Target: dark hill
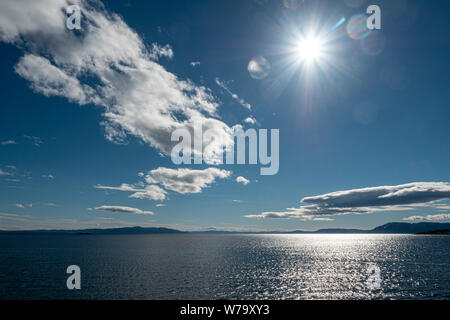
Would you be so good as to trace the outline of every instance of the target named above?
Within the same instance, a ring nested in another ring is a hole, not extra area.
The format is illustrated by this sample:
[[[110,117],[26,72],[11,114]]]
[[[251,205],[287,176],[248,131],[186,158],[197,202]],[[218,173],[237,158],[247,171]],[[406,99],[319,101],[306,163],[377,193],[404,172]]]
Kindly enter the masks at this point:
[[[426,232],[439,230],[450,229],[450,223],[437,223],[423,222],[421,223],[413,223],[415,224],[407,223],[389,223],[378,227],[372,230],[371,233],[379,233],[400,234],[413,234],[422,233]]]
[[[450,230],[450,223],[437,223],[424,222],[420,223],[388,223],[370,230],[348,229],[322,229],[315,231],[305,231],[299,230],[287,232],[273,231],[275,232],[244,232],[222,231],[217,231],[211,230],[205,231],[189,232],[189,233],[206,234],[422,234],[426,233],[431,234],[436,231]],[[79,235],[124,234],[177,234],[188,233],[174,229],[154,227],[156,228],[128,227],[126,228],[102,229],[68,230],[44,230],[22,231],[0,231],[0,234],[74,234]]]
[[[44,230],[22,231],[0,231],[0,234],[71,234],[84,235],[115,234],[174,234],[185,233],[178,230],[166,228],[153,228],[131,227],[127,227],[125,228],[101,229],[94,229],[72,230]]]

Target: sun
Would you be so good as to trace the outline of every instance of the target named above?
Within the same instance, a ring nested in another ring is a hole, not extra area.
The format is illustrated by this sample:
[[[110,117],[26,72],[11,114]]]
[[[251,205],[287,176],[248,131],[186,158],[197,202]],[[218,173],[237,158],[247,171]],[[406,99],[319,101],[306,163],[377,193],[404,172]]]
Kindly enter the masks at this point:
[[[324,44],[319,37],[315,37],[310,35],[309,36],[303,37],[299,39],[296,45],[296,53],[300,61],[305,62],[309,64],[319,60],[323,56],[324,50]]]

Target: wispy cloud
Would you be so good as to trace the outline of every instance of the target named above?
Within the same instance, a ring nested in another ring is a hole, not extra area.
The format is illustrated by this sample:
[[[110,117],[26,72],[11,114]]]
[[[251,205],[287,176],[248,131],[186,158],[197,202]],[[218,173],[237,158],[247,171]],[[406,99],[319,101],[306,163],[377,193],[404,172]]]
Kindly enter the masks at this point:
[[[403,219],[404,221],[423,222],[443,221],[445,221],[450,220],[450,214],[435,214],[437,215],[418,216],[412,216]]]
[[[157,201],[161,201],[166,199],[167,192],[158,186],[154,185],[149,185],[144,188],[140,188],[136,186],[127,184],[122,184],[121,186],[117,187],[99,185],[93,186],[98,189],[109,190],[121,191],[132,192],[132,194],[128,197],[139,199],[148,199]]]
[[[53,180],[54,178],[55,177],[51,174],[46,174],[48,175],[43,175],[40,177],[47,179]]]
[[[5,145],[3,146],[8,145],[14,145],[18,143],[14,140],[6,140],[8,141],[4,141],[0,142],[0,145]]]
[[[29,225],[35,225],[39,223],[36,218],[30,215],[15,214],[0,212],[0,230],[19,230],[34,229]]]
[[[48,202],[35,202],[37,203],[32,203],[24,204],[18,203],[14,205],[18,208],[24,209],[27,208],[32,208],[37,205],[41,206],[54,207],[58,207],[58,205],[54,203]]]
[[[439,210],[450,210],[450,206],[445,204],[435,204],[433,207]]]
[[[193,61],[195,62],[191,62],[190,64],[192,67],[196,67],[200,65],[201,63],[198,61]]]
[[[137,223],[130,221],[119,220],[118,217],[93,217],[89,220],[56,218],[46,219],[29,215],[4,213],[0,212],[0,230],[48,230],[52,229],[63,230],[78,230],[95,228],[98,229],[112,228],[131,227],[135,227]],[[190,225],[185,225],[155,224],[154,221],[148,220],[145,222],[142,221],[138,224],[142,227],[162,227],[176,229],[184,231],[188,231],[211,230],[212,228],[223,231],[240,231],[244,232],[259,231],[273,231],[273,229],[265,229],[235,226],[221,227],[209,227]],[[279,230],[282,231],[293,231],[291,230]],[[122,215],[124,218],[126,215]]]
[[[251,110],[251,105],[230,90],[226,82],[218,78],[216,78],[216,84],[230,94],[232,98],[242,106],[249,110]]]
[[[9,166],[4,166],[4,169],[0,168],[0,176],[7,176],[12,177],[16,175],[17,174],[15,166],[7,165]]]
[[[247,215],[248,218],[296,218],[306,220],[310,220],[318,216],[328,216],[350,214],[366,214],[381,211],[402,211],[413,210],[415,205],[421,205],[425,203],[430,203],[434,201],[450,198],[450,187],[449,183],[443,182],[419,182],[394,186],[385,186],[356,189],[335,192],[317,196],[303,198],[301,201],[304,205],[298,208],[289,208],[282,212],[266,212],[256,215]]]
[[[34,136],[24,135],[25,138],[31,141],[31,142],[34,146],[39,147],[44,143],[42,139],[40,137]]]
[[[129,213],[143,215],[153,215],[155,214],[151,211],[144,211],[136,208],[123,206],[102,206],[95,208],[95,210],[102,211],[107,211],[117,213]]]
[[[0,230],[35,230],[39,229],[44,230],[53,229],[61,229],[68,230],[81,229],[98,228],[102,229],[107,228],[130,227],[136,226],[135,222],[132,222],[102,217],[94,217],[88,220],[53,218],[34,217],[30,215],[4,213],[0,213]],[[151,222],[142,222],[139,224],[143,227],[157,227]]]

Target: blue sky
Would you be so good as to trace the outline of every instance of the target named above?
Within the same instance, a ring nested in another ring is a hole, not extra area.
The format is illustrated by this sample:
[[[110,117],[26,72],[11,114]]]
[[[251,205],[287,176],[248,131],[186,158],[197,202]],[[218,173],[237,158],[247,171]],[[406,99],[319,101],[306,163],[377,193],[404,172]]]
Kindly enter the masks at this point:
[[[1,102],[0,117],[0,229],[112,227],[131,225],[154,226],[159,225],[188,229],[274,230],[332,228],[371,228],[391,221],[448,221],[450,134],[448,129],[450,93],[448,89],[449,77],[450,23],[447,17],[450,7],[447,1],[392,0],[388,1],[304,1],[295,9],[286,8],[281,0],[237,1],[104,1],[104,8],[98,2],[47,0],[42,4],[24,4],[4,0],[0,6]],[[168,118],[167,113],[192,119],[200,117],[219,130],[222,126],[280,130],[280,169],[277,175],[261,177],[258,165],[174,165],[168,155],[165,135],[171,125],[178,126],[183,121]],[[382,13],[382,28],[356,40],[350,37],[348,31],[352,16],[364,13],[369,4],[379,5]],[[316,30],[316,39],[323,41],[322,54],[310,63],[300,60],[296,46],[301,32],[308,34]],[[66,30],[64,8],[73,3],[80,4],[83,13],[81,31]],[[264,56],[272,67],[264,79],[254,80],[247,69],[250,59]],[[347,20],[333,31],[328,30],[343,18]],[[256,120],[255,124],[243,123],[248,116]],[[238,183],[236,177],[244,177],[249,183]],[[388,203],[376,201],[387,198],[394,199]]]

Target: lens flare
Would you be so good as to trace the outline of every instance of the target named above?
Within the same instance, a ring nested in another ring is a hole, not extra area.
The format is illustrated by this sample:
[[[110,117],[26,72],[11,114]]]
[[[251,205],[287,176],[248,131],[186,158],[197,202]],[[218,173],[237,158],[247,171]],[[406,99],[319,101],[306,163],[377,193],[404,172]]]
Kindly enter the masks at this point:
[[[283,5],[284,3],[285,8],[293,10],[297,9],[299,6],[304,0],[283,0]]]
[[[346,22],[346,18],[345,17],[341,18],[332,28],[331,27],[329,31],[330,33],[334,31],[340,27],[340,26]]]
[[[248,70],[249,72],[251,77],[256,80],[261,80],[265,78],[269,75],[271,68],[271,66],[267,59],[261,56],[259,56],[254,58],[249,62],[248,66]]]
[[[373,56],[380,54],[384,49],[386,44],[386,42],[385,38],[382,33],[372,33],[366,38],[361,41],[361,48],[364,53],[368,55]]]
[[[347,26],[347,33],[349,37],[355,40],[361,40],[367,37],[371,32],[372,31],[367,28],[367,17],[363,14],[356,14],[350,18],[348,23]]]

